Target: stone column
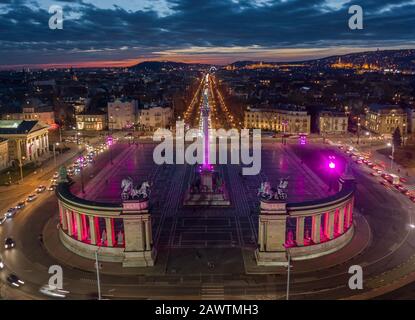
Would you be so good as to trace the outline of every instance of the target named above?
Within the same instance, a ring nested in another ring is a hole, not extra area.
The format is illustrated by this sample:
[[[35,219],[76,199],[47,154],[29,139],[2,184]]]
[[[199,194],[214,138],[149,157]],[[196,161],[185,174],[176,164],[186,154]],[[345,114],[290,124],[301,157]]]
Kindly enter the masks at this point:
[[[113,235],[111,219],[113,218],[105,218],[106,226],[107,241],[107,245],[108,247],[112,247],[114,246],[113,239]]]
[[[313,215],[312,218],[312,239],[315,244],[316,244],[320,243],[321,239],[320,240],[321,224],[321,214],[317,214],[319,215]]]
[[[326,213],[328,216],[328,229],[326,234],[329,239],[333,239],[334,237],[334,225],[335,211],[330,212]]]
[[[49,152],[49,146],[48,135],[46,132],[46,151]]]
[[[77,229],[77,239],[80,241],[82,241],[82,223],[80,214],[78,212],[74,212],[75,218]]]
[[[346,227],[347,229],[351,226],[351,222],[352,218],[351,220],[352,210],[352,202],[350,202],[347,205],[346,217],[345,219]]]
[[[270,200],[261,200],[261,212],[259,216],[258,225],[260,229],[260,247],[255,252],[256,261],[258,265],[268,265],[270,266],[287,265],[287,258],[285,246],[286,238],[286,228],[288,213],[287,215],[286,203],[280,201]]]
[[[64,209],[59,200],[59,211],[61,220],[61,224],[62,230],[63,230],[67,231],[68,229],[67,218],[65,209]]]
[[[258,242],[260,250],[260,251],[264,251],[264,222],[260,222],[259,224],[258,233]]]
[[[95,227],[94,218],[93,216],[88,216],[89,222],[89,226],[90,238],[91,244],[95,245],[97,244],[96,235],[96,231]]]
[[[304,244],[304,225],[305,217],[297,217],[296,228],[296,240],[297,246],[303,246]]]
[[[343,234],[344,232],[344,225],[345,211],[347,208],[347,206],[339,209],[338,218],[338,223],[337,230],[336,230],[338,234]]]
[[[151,231],[151,227],[149,221],[150,220],[145,220],[145,232],[146,248],[144,249],[148,250],[146,251],[151,250],[151,241],[150,237]]]
[[[68,228],[68,233],[71,237],[73,234],[73,228],[72,219],[72,215],[71,211],[66,209],[67,226]]]

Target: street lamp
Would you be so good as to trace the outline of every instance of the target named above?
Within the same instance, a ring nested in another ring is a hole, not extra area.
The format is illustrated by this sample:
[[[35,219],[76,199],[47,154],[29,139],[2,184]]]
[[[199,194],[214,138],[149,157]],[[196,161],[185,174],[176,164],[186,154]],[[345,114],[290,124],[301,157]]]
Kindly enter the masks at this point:
[[[54,163],[55,168],[57,166],[56,155],[56,150],[55,146],[59,146],[59,142],[55,143],[54,142],[53,147]]]
[[[112,136],[108,136],[107,139],[107,143],[110,153],[110,162],[112,166],[113,164],[112,149],[111,147],[113,143],[113,139]]]
[[[85,193],[84,186],[84,177],[83,172],[84,168],[83,163],[84,165],[84,159],[82,156],[79,160],[80,165],[81,181],[81,190],[83,194]]]
[[[403,123],[403,140],[402,138],[403,142],[402,145],[405,146],[406,134],[406,123]]]
[[[287,258],[288,262],[287,269],[287,278],[286,295],[286,300],[289,300],[290,284],[290,271],[292,266],[291,265],[291,255],[289,250],[287,247]]]
[[[393,168],[393,163],[394,157],[395,147],[393,141],[392,143],[388,143],[387,146],[390,147],[391,147],[391,165],[390,167],[392,172]]]
[[[98,248],[95,252],[95,262],[97,277],[98,295],[98,300],[100,300],[102,299],[101,294],[100,274],[99,271],[100,268],[98,258],[98,252],[100,248],[99,246]]]
[[[22,160],[24,161],[26,158],[23,156],[22,155],[19,159],[20,174],[21,178],[21,182],[23,183],[23,171],[22,169],[23,165]]]

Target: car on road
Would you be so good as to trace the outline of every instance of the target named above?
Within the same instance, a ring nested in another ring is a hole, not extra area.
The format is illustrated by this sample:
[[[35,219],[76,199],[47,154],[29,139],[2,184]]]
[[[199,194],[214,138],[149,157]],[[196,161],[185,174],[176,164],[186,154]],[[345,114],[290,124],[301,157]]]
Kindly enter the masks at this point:
[[[415,203],[415,197],[410,197],[410,200]]]
[[[380,180],[379,183],[384,186],[386,187],[390,187],[390,185],[389,181],[385,180]]]
[[[5,239],[5,241],[4,245],[5,249],[11,249],[15,247],[15,243],[13,239],[9,237]]]
[[[1,218],[0,219],[0,225],[2,225],[7,221],[7,217],[5,216]]]
[[[0,269],[1,271],[4,267],[4,263],[1,257],[0,258]]]
[[[9,208],[7,212],[3,215],[6,216],[4,217],[11,218],[16,214],[17,210],[15,207],[13,208]]]
[[[43,286],[39,289],[39,292],[43,294],[51,297],[66,298],[66,296],[69,292],[58,288],[54,286],[48,284]]]
[[[51,184],[53,185],[51,185],[46,189],[49,191],[54,191],[55,189],[55,185]]]
[[[8,284],[13,287],[19,287],[23,285],[24,285],[24,281],[21,280],[17,275],[13,274],[9,274],[7,278],[6,279]]]
[[[405,183],[407,183],[407,179],[403,177],[400,177],[400,182]]]
[[[373,176],[380,176],[381,174],[381,173],[377,171],[374,171],[369,173]]]
[[[59,176],[58,172],[55,172],[53,176],[54,179],[57,179]]]
[[[36,192],[39,193],[41,193],[45,191],[46,189],[46,187],[42,185],[40,185],[36,188]]]
[[[26,201],[29,202],[31,202],[35,200],[36,199],[36,195],[34,194],[32,194],[28,196]]]
[[[15,208],[18,210],[19,210],[23,209],[26,205],[25,201],[22,201],[18,203]]]

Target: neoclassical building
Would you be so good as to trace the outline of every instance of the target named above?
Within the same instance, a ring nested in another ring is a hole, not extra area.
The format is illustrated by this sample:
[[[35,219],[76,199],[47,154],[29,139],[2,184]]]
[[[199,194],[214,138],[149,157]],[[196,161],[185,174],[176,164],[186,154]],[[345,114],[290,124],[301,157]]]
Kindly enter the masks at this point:
[[[10,161],[15,160],[25,162],[32,162],[49,153],[48,127],[38,121],[14,120],[0,120],[0,138],[7,139],[8,141],[8,147],[9,159]]]
[[[251,108],[244,112],[244,127],[250,129],[257,129],[268,130],[290,134],[310,134],[310,124],[311,118],[306,111],[299,107],[293,106],[291,110],[289,107],[277,109],[266,108]]]

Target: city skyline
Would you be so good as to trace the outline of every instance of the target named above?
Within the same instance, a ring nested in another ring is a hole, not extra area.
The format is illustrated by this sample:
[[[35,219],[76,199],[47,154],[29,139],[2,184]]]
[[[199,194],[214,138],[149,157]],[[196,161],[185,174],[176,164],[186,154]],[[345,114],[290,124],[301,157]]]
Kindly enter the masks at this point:
[[[0,33],[0,69],[70,67],[127,67],[143,61],[159,60],[224,65],[238,60],[285,61],[301,61],[343,54],[381,49],[415,48],[410,36],[414,26],[415,1],[362,1],[358,4],[364,9],[364,30],[352,30],[348,29],[349,8],[353,3],[347,0],[315,0],[304,3],[297,0],[255,1],[210,1],[196,5],[190,1],[183,0],[167,1],[106,1],[84,0],[75,1],[25,0],[9,0],[0,2],[0,24],[6,32]],[[63,7],[64,18],[62,30],[49,30],[48,25],[50,17],[48,10],[51,5],[59,5]]]

